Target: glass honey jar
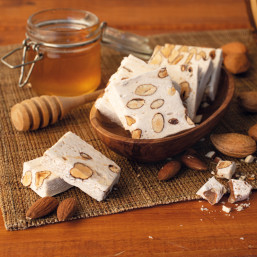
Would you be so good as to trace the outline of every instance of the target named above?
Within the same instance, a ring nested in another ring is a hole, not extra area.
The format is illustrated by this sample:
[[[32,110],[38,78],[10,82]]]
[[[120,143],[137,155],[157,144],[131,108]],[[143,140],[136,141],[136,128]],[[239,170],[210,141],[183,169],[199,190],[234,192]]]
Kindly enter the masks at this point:
[[[32,84],[32,88],[37,94],[69,96],[75,96],[89,93],[95,90],[99,85],[101,81],[101,42],[118,50],[128,53],[133,53],[140,56],[149,56],[152,51],[148,44],[148,39],[131,33],[123,32],[107,26],[105,21],[101,23],[96,15],[88,11],[72,9],[60,9],[41,10],[28,18],[26,30],[26,38],[23,42],[22,46],[12,51],[0,59],[2,62],[11,68],[21,68],[21,73],[18,86],[22,87],[28,83]],[[17,65],[11,65],[5,59],[18,50],[23,50],[22,64]]]
[[[33,89],[39,94],[73,96],[84,94],[93,91],[99,86],[101,79],[101,55],[100,44],[101,28],[99,20],[95,15],[87,11],[66,9],[56,9],[52,10],[47,10],[39,12],[29,17],[27,24],[27,30],[26,34],[28,43],[33,41],[38,47],[38,55],[43,56],[41,60],[37,61],[30,76],[30,81]],[[35,57],[35,47],[30,47],[27,52],[27,61],[33,61]]]

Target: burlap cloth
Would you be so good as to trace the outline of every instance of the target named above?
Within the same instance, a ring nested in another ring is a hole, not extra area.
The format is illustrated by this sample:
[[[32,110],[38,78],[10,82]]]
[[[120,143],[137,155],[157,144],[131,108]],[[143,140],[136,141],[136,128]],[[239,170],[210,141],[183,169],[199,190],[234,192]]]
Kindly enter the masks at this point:
[[[40,197],[30,189],[24,187],[21,183],[22,166],[24,162],[40,156],[60,138],[66,131],[72,131],[94,146],[98,150],[117,163],[122,169],[122,174],[118,184],[105,201],[99,203],[75,187],[55,197],[60,201],[69,197],[77,197],[79,204],[79,209],[73,219],[83,218],[116,213],[133,209],[196,199],[200,199],[195,193],[210,176],[215,164],[209,163],[209,170],[204,172],[197,172],[185,168],[172,180],[165,182],[159,182],[156,175],[165,162],[161,162],[154,164],[141,164],[127,159],[114,153],[103,145],[94,132],[89,121],[89,114],[92,104],[87,104],[71,112],[66,118],[52,126],[32,132],[16,132],[10,121],[10,108],[16,103],[33,96],[31,89],[19,89],[17,83],[19,74],[19,70],[11,70],[1,64],[0,81],[0,121],[0,131],[1,135],[0,144],[1,149],[0,156],[0,204],[5,225],[7,230],[16,230],[58,222],[55,213],[40,219],[28,221],[25,217],[26,209]],[[214,47],[218,47],[230,41],[242,41],[248,46],[252,65],[250,71],[240,76],[235,76],[236,92],[257,89],[257,50],[251,34],[248,30],[237,30],[235,31],[223,31],[161,35],[151,37],[151,44],[163,44],[169,42],[173,43]],[[230,108],[214,132],[232,132],[247,133],[248,128],[257,122],[257,115],[242,113],[234,99]],[[121,61],[122,55],[110,49],[103,48],[102,67],[102,85],[106,84],[111,74],[115,72]],[[257,163],[247,164],[237,159],[233,159],[240,165],[238,170],[246,175],[253,174],[257,177]],[[194,147],[202,155],[214,149],[206,135],[206,140],[197,143]],[[2,56],[15,46],[0,47],[0,56]],[[256,190],[257,187],[256,180],[250,182]],[[219,154],[221,158],[232,159]]]

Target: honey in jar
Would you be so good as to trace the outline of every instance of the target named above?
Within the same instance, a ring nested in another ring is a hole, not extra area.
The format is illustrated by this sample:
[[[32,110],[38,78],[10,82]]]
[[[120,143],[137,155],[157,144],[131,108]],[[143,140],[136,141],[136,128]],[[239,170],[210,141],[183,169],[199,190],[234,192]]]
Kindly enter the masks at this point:
[[[98,18],[93,14],[87,11],[67,9],[55,9],[42,11],[33,15],[28,19],[27,28],[27,36],[28,46],[27,57],[28,61],[33,61],[36,54],[41,56],[42,58],[36,61],[32,70],[29,81],[32,85],[33,90],[40,94],[70,96],[74,96],[92,92],[99,86],[101,79],[101,55],[100,42],[101,30]]]

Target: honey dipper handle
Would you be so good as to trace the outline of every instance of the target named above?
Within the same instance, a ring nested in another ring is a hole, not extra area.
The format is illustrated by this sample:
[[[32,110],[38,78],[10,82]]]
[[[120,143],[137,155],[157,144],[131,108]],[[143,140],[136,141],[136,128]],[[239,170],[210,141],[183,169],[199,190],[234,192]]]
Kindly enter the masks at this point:
[[[71,110],[74,108],[84,104],[87,103],[91,102],[97,99],[98,96],[104,92],[104,89],[100,89],[91,93],[79,96],[73,97],[66,97],[56,96],[56,98],[58,101],[60,105],[61,109],[61,118]]]
[[[20,103],[15,104],[11,109],[11,119],[14,126],[18,131],[22,131],[35,130],[39,128],[46,127],[47,125],[55,123],[71,110],[76,107],[92,101],[96,99],[104,90],[102,89],[89,94],[75,97],[68,97],[48,96],[34,97],[30,99],[25,100]]]

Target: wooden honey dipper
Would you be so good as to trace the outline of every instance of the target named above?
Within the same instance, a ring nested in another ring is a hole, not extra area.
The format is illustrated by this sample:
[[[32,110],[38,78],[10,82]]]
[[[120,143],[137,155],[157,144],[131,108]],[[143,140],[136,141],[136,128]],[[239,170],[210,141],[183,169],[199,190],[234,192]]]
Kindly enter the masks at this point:
[[[84,95],[73,97],[69,97],[53,96],[43,95],[39,97],[34,97],[30,99],[27,99],[19,103],[14,105],[11,109],[11,120],[15,128],[19,131],[23,131],[34,130],[45,127],[50,124],[52,124],[63,118],[64,114],[65,115],[74,108],[89,102],[94,101],[102,92],[103,94],[104,89],[100,89],[92,93]]]

